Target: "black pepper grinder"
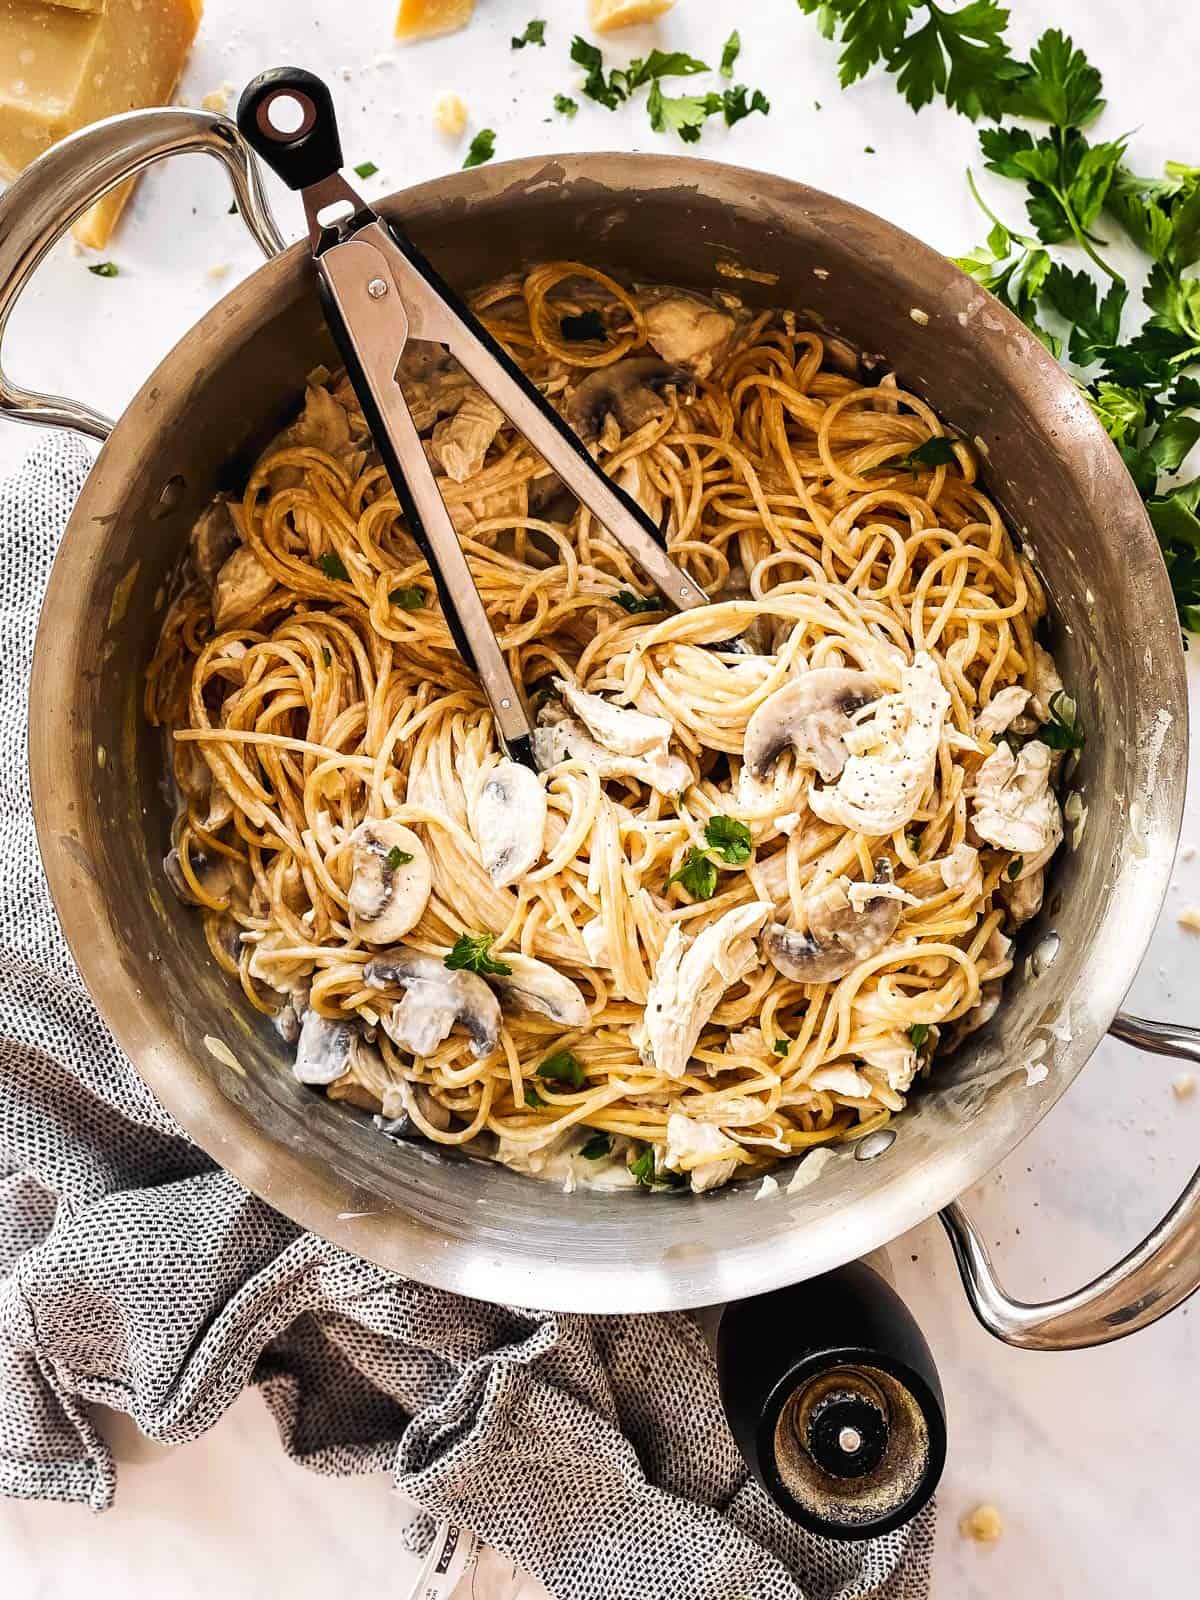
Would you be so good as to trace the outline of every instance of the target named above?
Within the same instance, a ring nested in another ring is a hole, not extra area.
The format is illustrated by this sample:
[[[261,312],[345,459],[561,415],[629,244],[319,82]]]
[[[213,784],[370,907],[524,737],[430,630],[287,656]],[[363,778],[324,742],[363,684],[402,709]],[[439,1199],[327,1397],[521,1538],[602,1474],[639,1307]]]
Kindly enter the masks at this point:
[[[905,1305],[878,1273],[857,1261],[834,1272],[773,1292],[700,1313],[715,1354],[723,1406],[736,1441],[754,1477],[787,1515],[814,1534],[841,1540],[865,1540],[894,1530],[912,1518],[931,1498],[944,1466],[946,1447],[945,1409],[940,1383],[930,1349]]]

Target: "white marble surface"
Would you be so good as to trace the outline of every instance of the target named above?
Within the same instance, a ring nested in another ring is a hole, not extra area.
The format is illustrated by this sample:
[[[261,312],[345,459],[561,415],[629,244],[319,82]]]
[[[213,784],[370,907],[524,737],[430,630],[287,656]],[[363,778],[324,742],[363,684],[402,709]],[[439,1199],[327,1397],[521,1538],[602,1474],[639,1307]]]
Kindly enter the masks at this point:
[[[899,1286],[932,1343],[947,1391],[952,1445],[944,1482],[935,1589],[938,1600],[1003,1600],[1026,1592],[1047,1600],[1195,1594],[1195,1503],[1200,1474],[1200,1307],[1182,1310],[1136,1338],[1095,1352],[1043,1357],[1008,1350],[986,1337],[967,1312],[940,1231],[933,1223],[896,1242],[890,1252]],[[66,1600],[82,1592],[128,1600],[362,1599],[407,1592],[397,1533],[406,1513],[381,1480],[318,1479],[283,1459],[260,1399],[247,1394],[203,1441],[171,1452],[138,1438],[123,1419],[111,1419],[124,1467],[116,1509],[99,1519],[78,1508],[0,1504],[0,1592],[25,1600]],[[566,46],[583,18],[584,0],[491,0],[470,33],[403,52],[390,43],[391,0],[211,0],[182,94],[188,101],[282,60],[307,64],[336,79],[349,161],[376,161],[375,195],[459,165],[462,147],[434,133],[428,112],[434,91],[454,87],[469,103],[472,127],[494,126],[499,157],[565,148],[658,148],[640,107],[611,114],[584,101],[573,124],[552,117],[552,93],[573,87]],[[660,27],[613,38],[614,57],[659,41],[714,59],[735,17],[745,44],[738,75],[770,94],[772,115],[707,133],[699,153],[801,177],[874,209],[949,252],[969,248],[982,233],[961,176],[975,149],[970,125],[934,109],[915,119],[883,80],[839,93],[831,50],[790,0],[684,0]],[[1072,1287],[1120,1255],[1173,1199],[1200,1149],[1200,1098],[1175,1099],[1172,1066],[1108,1042],[1040,1130],[969,1198],[1015,1289],[1031,1297]],[[256,260],[211,163],[182,162],[145,180],[110,251],[122,276],[101,280],[66,246],[47,262],[15,320],[4,362],[16,378],[64,390],[116,412],[180,332]],[[1074,29],[1106,72],[1108,133],[1131,127],[1137,167],[1198,157],[1192,62],[1200,48],[1200,13],[1173,0],[1056,0],[1017,19],[1023,43],[1046,21]],[[1197,938],[1176,925],[1180,906],[1200,901],[1200,859],[1180,864],[1162,921],[1130,1001],[1143,1014],[1196,1021]],[[959,1514],[984,1499],[1000,1508],[1006,1531],[996,1547],[973,1546],[957,1534]],[[547,49],[510,53],[507,40],[533,14],[549,18]],[[29,431],[0,426],[0,470],[7,470],[33,442]],[[1183,837],[1200,843],[1200,755],[1193,740],[1192,798]],[[284,231],[299,231],[296,205],[280,197]],[[990,191],[1016,223],[1013,195],[997,181]],[[1200,669],[1191,661],[1193,705],[1200,704]]]

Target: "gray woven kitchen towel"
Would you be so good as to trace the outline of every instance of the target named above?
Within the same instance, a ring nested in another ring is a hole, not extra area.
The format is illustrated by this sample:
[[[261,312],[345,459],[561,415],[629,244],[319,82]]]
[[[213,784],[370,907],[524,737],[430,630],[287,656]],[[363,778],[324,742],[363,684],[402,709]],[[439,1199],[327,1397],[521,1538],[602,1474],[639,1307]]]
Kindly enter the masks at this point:
[[[378,1269],[297,1228],[213,1165],[156,1102],[100,1021],[74,968],[53,913],[34,842],[25,760],[28,677],[38,606],[57,542],[90,460],[77,442],[41,443],[20,474],[0,489],[0,1244],[0,1487],[9,1494],[109,1506],[114,1492],[114,1463],[86,1408],[94,1400],[128,1413],[151,1438],[184,1443],[211,1427],[246,1384],[259,1385],[288,1454],[320,1473],[389,1472],[396,1487],[431,1515],[464,1525],[538,1576],[559,1600],[919,1600],[928,1593],[933,1510],[900,1532],[862,1546],[827,1543],[795,1529],[749,1479],[721,1414],[713,1368],[702,1336],[687,1315],[595,1318],[530,1312],[459,1299]]]

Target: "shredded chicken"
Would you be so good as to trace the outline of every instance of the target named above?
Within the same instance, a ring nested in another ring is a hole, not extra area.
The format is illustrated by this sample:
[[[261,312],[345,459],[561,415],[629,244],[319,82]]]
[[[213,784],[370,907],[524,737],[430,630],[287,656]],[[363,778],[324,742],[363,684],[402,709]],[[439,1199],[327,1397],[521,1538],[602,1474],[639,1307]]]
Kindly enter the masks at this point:
[[[645,1063],[671,1078],[682,1077],[703,1029],[729,987],[741,980],[760,960],[755,939],[773,908],[768,902],[752,902],[729,911],[687,943],[677,922],[672,924],[656,968],[642,1021],[630,1034]]]
[[[713,1125],[696,1122],[682,1112],[672,1112],[667,1121],[667,1142],[663,1165],[669,1170],[688,1172],[692,1190],[698,1193],[721,1186],[732,1176],[739,1164],[738,1146]]]
[[[1023,713],[1030,699],[1030,690],[1018,685],[1013,685],[999,691],[987,705],[976,715],[974,725],[976,733],[989,738],[993,738],[1005,732],[1016,718]]]
[[[920,651],[911,666],[901,670],[901,691],[874,701],[845,740],[850,755],[836,783],[823,789],[813,785],[809,793],[809,806],[820,819],[874,837],[889,835],[909,822],[933,780],[943,723],[951,701],[930,655]]]
[[[1036,740],[1028,742],[1016,755],[1007,744],[1000,744],[979,769],[973,792],[972,823],[978,836],[998,848],[1010,850],[1023,857],[1022,873],[1032,872],[1048,859],[1062,839],[1062,820],[1058,801],[1050,785],[1052,754],[1047,746]]]

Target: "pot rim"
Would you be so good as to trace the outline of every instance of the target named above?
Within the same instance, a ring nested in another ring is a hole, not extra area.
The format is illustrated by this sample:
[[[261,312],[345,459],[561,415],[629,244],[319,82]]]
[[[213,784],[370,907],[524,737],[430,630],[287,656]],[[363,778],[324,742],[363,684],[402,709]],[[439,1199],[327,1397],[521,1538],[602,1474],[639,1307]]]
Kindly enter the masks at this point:
[[[69,786],[60,783],[65,722],[77,708],[76,659],[64,642],[105,539],[104,506],[116,503],[127,472],[119,457],[134,419],[152,419],[159,398],[187,381],[193,338],[221,326],[227,336],[257,327],[264,306],[308,266],[308,245],[300,240],[241,282],[184,335],[141,386],[101,451],[70,520],[50,577],[35,648],[30,697],[30,774],[39,847],[59,918],[81,974],[101,1014],[145,1081],[188,1135],[247,1188],[306,1228],[377,1264],[466,1296],[559,1310],[668,1310],[760,1293],[834,1268],[883,1245],[927,1219],[1002,1161],[1060,1098],[1099,1042],[1137,971],[1164,898],[1182,819],[1184,785],[1170,782],[1152,801],[1145,858],[1122,903],[1124,960],[1109,960],[1090,991],[1082,1024],[1052,1073],[1001,1137],[959,1140],[909,1184],[902,1198],[885,1182],[866,1188],[848,1207],[805,1232],[803,1252],[779,1249],[777,1239],[751,1241],[692,1270],[688,1262],[641,1272],[635,1305],[614,1306],[608,1274],[585,1262],[505,1256],[485,1241],[441,1235],[401,1211],[371,1212],[369,1192],[272,1138],[202,1070],[189,1071],[156,1025],[153,1007],[114,949],[104,897],[81,846]],[[943,284],[983,292],[930,247],[871,212],[788,179],[712,161],[621,152],[525,158],[449,175],[392,195],[381,208],[402,217],[406,209],[496,199],[569,179],[652,192],[751,185],[780,212],[833,213],[848,225],[868,226],[888,246],[898,287]],[[1136,489],[1122,467],[1112,487],[1129,528],[1126,570],[1169,618],[1147,615],[1147,640],[1158,657],[1157,696],[1173,717],[1167,749],[1187,748],[1187,700],[1182,651],[1165,567]],[[1093,429],[1095,449],[1119,468],[1119,458],[1066,373],[999,302],[984,298],[1005,334],[1027,338],[1026,369],[1018,388],[1031,409],[1038,383],[1077,426]],[[727,1204],[737,1190],[661,1204]],[[65,733],[69,747],[91,738],[88,728],[72,719]]]

